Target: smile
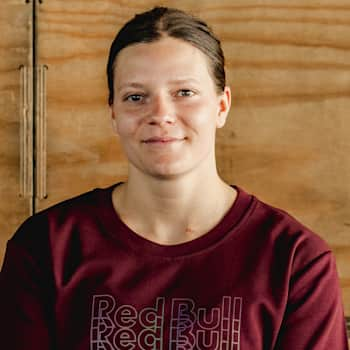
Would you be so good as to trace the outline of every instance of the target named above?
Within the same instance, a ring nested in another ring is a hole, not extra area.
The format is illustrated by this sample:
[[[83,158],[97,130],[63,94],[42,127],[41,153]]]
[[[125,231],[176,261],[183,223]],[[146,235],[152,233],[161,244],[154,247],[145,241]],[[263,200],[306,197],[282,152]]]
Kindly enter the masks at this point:
[[[185,138],[180,138],[162,137],[153,137],[142,141],[143,143],[150,144],[169,144],[179,142],[185,140]]]

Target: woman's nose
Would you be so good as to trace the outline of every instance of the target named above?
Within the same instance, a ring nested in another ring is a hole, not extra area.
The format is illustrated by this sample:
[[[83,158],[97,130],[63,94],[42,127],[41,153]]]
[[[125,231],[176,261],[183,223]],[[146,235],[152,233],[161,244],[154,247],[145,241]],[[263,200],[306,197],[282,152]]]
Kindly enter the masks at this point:
[[[175,111],[173,103],[170,97],[162,94],[161,94],[154,97],[152,102],[152,106],[151,110],[149,123],[152,125],[161,124],[170,124],[174,123],[175,119]]]

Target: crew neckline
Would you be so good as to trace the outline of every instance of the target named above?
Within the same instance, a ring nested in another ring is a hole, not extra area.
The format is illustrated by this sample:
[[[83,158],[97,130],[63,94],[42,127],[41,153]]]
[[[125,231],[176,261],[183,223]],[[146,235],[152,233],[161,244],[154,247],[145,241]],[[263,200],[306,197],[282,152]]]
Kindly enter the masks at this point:
[[[105,230],[113,239],[123,243],[124,246],[138,254],[172,258],[190,255],[196,253],[209,249],[219,243],[227,237],[233,236],[248,216],[253,208],[254,200],[254,196],[247,193],[237,185],[230,185],[238,192],[235,200],[228,211],[219,223],[206,233],[192,240],[172,245],[164,245],[150,240],[136,233],[123,222],[114,208],[112,200],[112,195],[114,188],[123,182],[119,182],[106,188],[95,188],[94,192],[98,210],[98,215]]]

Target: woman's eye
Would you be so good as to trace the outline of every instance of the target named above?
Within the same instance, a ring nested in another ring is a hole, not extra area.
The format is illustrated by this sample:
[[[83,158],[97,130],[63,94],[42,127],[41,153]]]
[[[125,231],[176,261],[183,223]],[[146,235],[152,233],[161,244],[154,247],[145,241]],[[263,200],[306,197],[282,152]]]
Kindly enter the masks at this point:
[[[126,96],[125,101],[135,102],[139,102],[142,101],[143,97],[142,95],[138,94],[134,94]]]
[[[184,97],[190,97],[194,95],[194,92],[192,90],[186,89],[182,89],[177,92],[177,96]]]

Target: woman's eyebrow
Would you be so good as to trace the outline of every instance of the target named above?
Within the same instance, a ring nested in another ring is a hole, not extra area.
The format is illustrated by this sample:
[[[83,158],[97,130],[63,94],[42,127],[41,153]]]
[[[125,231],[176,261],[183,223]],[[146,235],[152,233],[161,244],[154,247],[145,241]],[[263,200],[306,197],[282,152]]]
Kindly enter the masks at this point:
[[[200,84],[199,80],[198,80],[194,78],[175,78],[177,79],[172,79],[168,81],[168,84],[172,85],[191,84]],[[120,84],[117,81],[116,83],[116,87],[118,91],[128,88],[144,88],[145,86],[146,85],[138,82],[129,81],[131,82],[127,82]]]
[[[127,83],[119,84],[117,82],[116,86],[118,90],[122,90],[123,89],[132,87],[133,88],[143,88],[144,86],[143,84],[135,82],[125,82]]]
[[[193,83],[198,84],[200,83],[199,80],[198,80],[194,78],[181,78],[179,79],[170,80],[169,82],[170,84],[174,84]]]

